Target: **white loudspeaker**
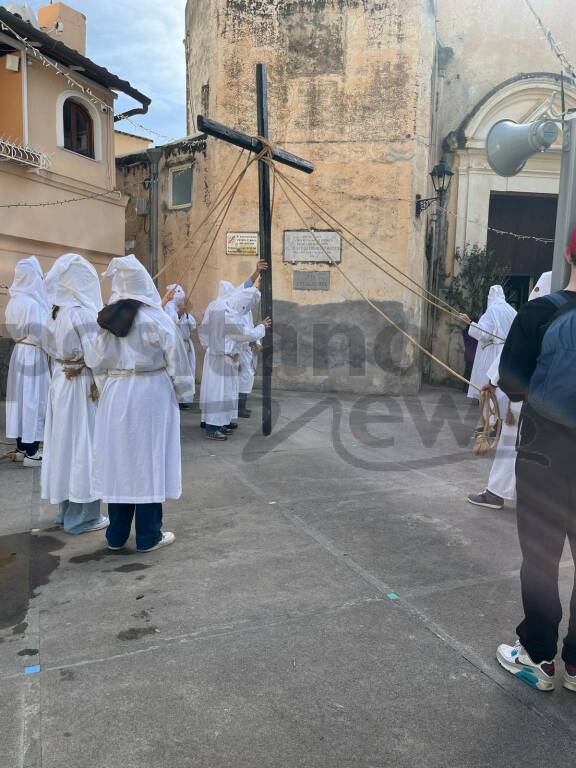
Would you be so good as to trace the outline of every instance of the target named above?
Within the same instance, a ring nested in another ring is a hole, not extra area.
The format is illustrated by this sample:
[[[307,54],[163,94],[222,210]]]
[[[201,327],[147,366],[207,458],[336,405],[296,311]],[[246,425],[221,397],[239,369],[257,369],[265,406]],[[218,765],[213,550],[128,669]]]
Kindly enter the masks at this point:
[[[506,177],[514,176],[520,172],[529,158],[535,154],[547,150],[557,139],[559,132],[556,123],[550,120],[540,120],[525,124],[519,124],[511,120],[501,120],[492,127],[487,137],[486,146],[488,161],[491,167],[498,175]]]

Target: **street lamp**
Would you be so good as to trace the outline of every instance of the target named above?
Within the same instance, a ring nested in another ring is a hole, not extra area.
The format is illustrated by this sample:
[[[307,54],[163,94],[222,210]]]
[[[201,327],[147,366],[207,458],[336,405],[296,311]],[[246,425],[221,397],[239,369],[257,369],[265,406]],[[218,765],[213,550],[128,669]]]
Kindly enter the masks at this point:
[[[424,199],[420,195],[416,195],[416,216],[419,217],[421,213],[429,207],[433,202],[442,201],[445,195],[448,191],[454,174],[449,167],[446,162],[442,160],[432,170],[430,174],[435,192],[438,193],[436,197]]]

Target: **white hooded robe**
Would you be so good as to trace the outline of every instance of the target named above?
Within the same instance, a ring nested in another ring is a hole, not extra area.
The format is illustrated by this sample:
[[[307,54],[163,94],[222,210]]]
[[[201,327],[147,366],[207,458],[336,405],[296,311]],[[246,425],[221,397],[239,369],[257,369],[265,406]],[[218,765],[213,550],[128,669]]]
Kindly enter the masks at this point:
[[[186,301],[186,295],[183,288],[178,284],[169,285],[168,290],[175,289],[175,293],[174,298],[165,305],[164,309],[167,315],[174,321],[180,332],[188,357],[194,379],[195,379],[196,363],[196,355],[192,335],[197,327],[197,323],[193,315],[185,310],[180,316],[179,310]]]
[[[480,391],[488,382],[488,371],[501,352],[502,348],[514,319],[517,314],[513,307],[506,302],[504,291],[500,285],[491,286],[489,293],[487,310],[477,323],[472,323],[468,330],[469,335],[478,341],[478,345],[470,379],[473,386],[469,386],[467,397],[475,399],[480,399]]]
[[[257,341],[265,336],[266,328],[261,324],[252,329],[246,327],[243,317],[252,307],[259,293],[256,288],[233,289],[225,298],[220,298],[210,305],[203,320],[200,336],[202,343],[207,342],[200,396],[200,405],[202,413],[202,421],[209,425],[224,426],[230,423],[237,416],[238,400],[238,374],[240,351],[244,342]]]
[[[21,438],[25,444],[43,440],[50,374],[48,358],[45,350],[47,326],[50,314],[50,305],[44,283],[42,267],[36,257],[32,256],[18,262],[13,283],[10,289],[10,300],[6,308],[6,324],[8,332],[16,344],[11,356],[7,382],[6,409],[6,435],[10,438]]]
[[[97,404],[91,397],[91,390],[94,380],[91,370],[83,366],[87,349],[94,339],[97,329],[97,314],[102,306],[99,276],[93,266],[79,254],[66,254],[58,259],[46,277],[46,286],[53,304],[59,308],[56,318],[49,323],[48,347],[53,360],[53,375],[49,393],[45,432],[41,480],[41,495],[53,504],[69,501],[82,504],[98,500],[91,489],[94,432]],[[65,371],[75,372],[79,375],[67,378]]]
[[[101,394],[96,417],[92,490],[94,496],[108,503],[149,504],[179,498],[182,494],[179,402],[190,402],[193,395],[194,383],[188,357],[178,329],[162,309],[160,296],[150,276],[134,255],[113,259],[104,276],[112,278],[111,304],[123,299],[134,299],[142,302],[127,337],[119,338],[106,329],[99,329],[85,362],[96,372],[107,375]]]
[[[496,450],[487,486],[487,490],[508,501],[514,501],[516,497],[516,445],[519,419],[522,406],[521,402],[512,403],[499,387],[496,392],[501,414],[503,420],[501,434]],[[546,272],[540,277],[529,297],[529,301],[548,295],[551,291],[551,272]],[[499,380],[499,368],[500,358],[503,347],[501,344],[498,356],[488,372],[489,379],[494,386],[498,386]],[[509,425],[506,421],[506,416],[509,406],[514,418],[514,424]]]

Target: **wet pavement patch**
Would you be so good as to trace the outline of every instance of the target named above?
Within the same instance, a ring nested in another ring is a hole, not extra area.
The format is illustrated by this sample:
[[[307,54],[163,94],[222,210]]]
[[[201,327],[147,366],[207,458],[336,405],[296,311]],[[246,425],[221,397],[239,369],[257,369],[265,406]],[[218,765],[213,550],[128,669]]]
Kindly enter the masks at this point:
[[[117,638],[122,641],[132,641],[140,639],[145,636],[152,635],[157,633],[157,627],[153,626],[145,627],[132,628],[123,631],[118,634]]]
[[[35,595],[37,589],[48,582],[53,572],[60,565],[60,557],[53,553],[63,548],[64,544],[54,537],[37,535],[27,532],[0,537],[0,630],[13,627],[13,634],[24,634],[28,624],[24,622],[30,601]]]
[[[115,552],[106,548],[94,552],[72,557],[69,561],[70,563],[79,564],[90,562],[99,562],[108,557],[126,556],[128,554],[124,551]]]
[[[134,562],[136,563],[130,563],[126,564],[114,569],[115,572],[123,573],[127,573],[144,570],[148,568],[153,567],[149,564],[140,563]]]

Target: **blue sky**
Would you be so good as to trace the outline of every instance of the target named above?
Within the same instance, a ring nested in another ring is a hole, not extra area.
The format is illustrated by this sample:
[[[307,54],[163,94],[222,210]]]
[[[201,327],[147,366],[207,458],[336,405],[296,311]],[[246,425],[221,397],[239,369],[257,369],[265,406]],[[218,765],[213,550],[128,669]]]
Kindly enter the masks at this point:
[[[159,137],[144,131],[127,122],[117,123],[119,129],[148,136],[158,143],[164,143],[171,138],[180,138],[186,135],[186,104],[184,36],[185,32],[185,0],[68,0],[67,4],[84,13],[87,18],[87,56],[129,82],[153,100],[148,115],[133,117],[137,122],[169,138]],[[116,113],[135,105],[132,100],[119,97],[116,106]],[[48,3],[48,0],[34,0],[31,4],[34,10]]]

